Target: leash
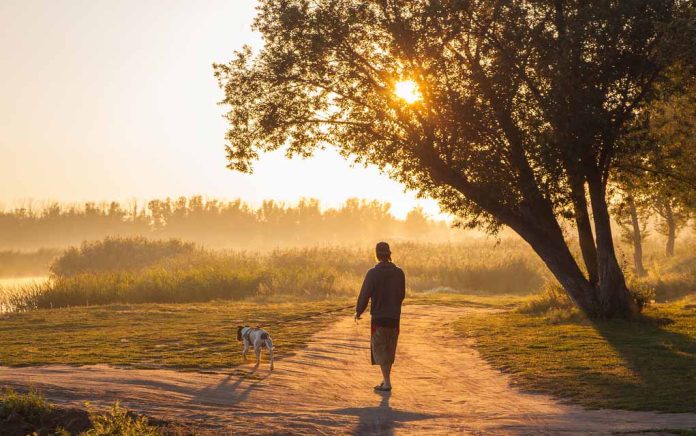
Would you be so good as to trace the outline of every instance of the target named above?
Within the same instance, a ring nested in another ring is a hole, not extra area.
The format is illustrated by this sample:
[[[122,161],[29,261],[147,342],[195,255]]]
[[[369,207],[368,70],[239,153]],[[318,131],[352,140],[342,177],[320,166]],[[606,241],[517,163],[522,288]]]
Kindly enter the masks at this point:
[[[257,327],[266,327],[284,324],[286,323],[309,319],[341,311],[351,308],[353,308],[356,306],[352,304],[347,306],[343,306],[336,308],[320,312],[313,313],[293,318],[275,322],[262,324],[257,325]]]

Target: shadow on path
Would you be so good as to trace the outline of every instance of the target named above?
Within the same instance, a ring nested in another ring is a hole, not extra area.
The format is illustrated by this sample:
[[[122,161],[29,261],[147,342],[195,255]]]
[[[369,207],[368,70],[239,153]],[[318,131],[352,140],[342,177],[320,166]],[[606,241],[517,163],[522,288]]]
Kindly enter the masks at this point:
[[[258,366],[254,366],[252,370],[240,376],[239,372],[231,372],[223,379],[219,381],[216,385],[207,387],[199,391],[196,396],[196,400],[204,404],[210,404],[210,399],[214,399],[218,401],[223,405],[234,405],[246,401],[250,393],[258,387],[270,374],[266,374],[262,376],[256,376]],[[244,389],[239,389],[245,380],[251,381]]]
[[[376,393],[381,397],[381,401],[377,406],[371,407],[357,407],[331,410],[327,412],[338,415],[356,416],[359,420],[357,425],[352,433],[358,435],[368,434],[393,435],[395,428],[400,427],[403,423],[433,418],[437,415],[397,410],[392,408],[389,403],[391,395],[391,392]]]

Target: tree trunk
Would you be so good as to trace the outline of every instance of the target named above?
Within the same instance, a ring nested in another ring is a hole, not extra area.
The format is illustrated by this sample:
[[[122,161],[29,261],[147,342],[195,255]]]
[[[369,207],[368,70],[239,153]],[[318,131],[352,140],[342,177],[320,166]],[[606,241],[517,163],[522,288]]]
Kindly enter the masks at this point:
[[[524,239],[540,257],[579,309],[592,319],[602,315],[597,312],[598,305],[594,286],[586,278],[572,254],[564,238],[562,230],[554,214],[550,203],[545,200],[540,200],[533,204],[528,203],[519,210],[521,216],[506,223]]]
[[[590,283],[594,285],[598,284],[598,272],[597,253],[593,235],[585,192],[584,181],[579,178],[575,178],[572,182],[572,197],[579,244]]]
[[[613,239],[608,208],[606,201],[606,186],[598,174],[588,179],[588,183],[595,227],[598,262],[598,270],[599,280],[597,286],[598,316],[602,318],[611,318],[615,317],[632,318],[636,316],[639,311],[635,301],[627,288],[624,276],[617,259],[613,243]]]
[[[627,317],[637,312],[635,303],[626,288],[622,273],[616,260],[611,239],[611,231],[602,226],[602,232],[598,234],[598,240],[608,240],[611,250],[598,250],[598,286],[592,286],[579,267],[566,242],[550,201],[532,188],[525,192],[525,199],[514,211],[508,210],[492,202],[487,202],[479,190],[464,182],[450,172],[442,170],[443,181],[473,200],[483,208],[500,219],[502,223],[508,226],[524,239],[540,257],[579,309],[591,318]],[[608,229],[609,217],[605,198],[601,197],[601,201],[603,217]],[[608,258],[614,261],[614,269],[603,267],[601,262]],[[604,301],[599,298],[601,285],[604,285]],[[536,185],[522,184],[527,188]],[[593,212],[596,206],[592,202]],[[593,193],[590,186],[591,200]],[[595,224],[598,219],[595,213]]]
[[[632,226],[632,239],[634,251],[634,260],[635,272],[637,276],[644,276],[646,272],[643,265],[642,254],[642,238],[639,220],[636,206],[633,197],[629,196],[627,200]]]
[[[665,217],[667,228],[666,256],[670,257],[674,256],[674,251],[676,235],[676,224],[673,211],[669,200],[665,200]]]
[[[585,277],[583,273],[562,237],[562,232],[553,228],[553,224],[549,223],[541,229],[519,228],[513,228],[519,235],[529,243],[532,248],[540,257],[579,309],[592,319],[600,316],[597,312],[597,304],[594,287]]]

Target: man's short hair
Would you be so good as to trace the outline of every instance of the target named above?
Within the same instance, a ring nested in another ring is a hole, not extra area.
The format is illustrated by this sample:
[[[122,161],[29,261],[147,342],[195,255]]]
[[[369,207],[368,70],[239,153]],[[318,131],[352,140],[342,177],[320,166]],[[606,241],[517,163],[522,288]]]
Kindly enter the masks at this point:
[[[380,242],[376,244],[376,256],[380,261],[384,261],[391,260],[391,252],[389,244],[385,242]]]

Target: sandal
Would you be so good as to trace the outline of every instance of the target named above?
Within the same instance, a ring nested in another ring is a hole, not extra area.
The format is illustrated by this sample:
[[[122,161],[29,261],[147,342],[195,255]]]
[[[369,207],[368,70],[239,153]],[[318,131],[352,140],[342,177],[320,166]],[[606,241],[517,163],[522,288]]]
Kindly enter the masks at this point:
[[[383,392],[387,392],[392,390],[392,387],[384,387],[383,383],[382,383],[379,385],[374,387],[374,390],[377,391]]]

